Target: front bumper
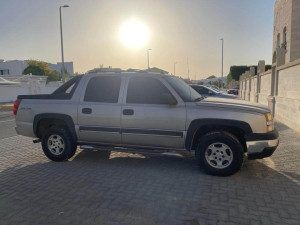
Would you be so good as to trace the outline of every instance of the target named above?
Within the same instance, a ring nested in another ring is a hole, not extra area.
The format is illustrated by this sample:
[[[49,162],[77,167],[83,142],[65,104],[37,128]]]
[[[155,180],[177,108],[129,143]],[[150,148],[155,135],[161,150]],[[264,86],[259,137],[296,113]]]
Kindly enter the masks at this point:
[[[248,155],[248,159],[260,159],[271,156],[273,154],[277,147],[279,143],[279,137],[278,133],[275,129],[274,131],[268,133],[260,134],[250,134],[246,136],[247,151]]]

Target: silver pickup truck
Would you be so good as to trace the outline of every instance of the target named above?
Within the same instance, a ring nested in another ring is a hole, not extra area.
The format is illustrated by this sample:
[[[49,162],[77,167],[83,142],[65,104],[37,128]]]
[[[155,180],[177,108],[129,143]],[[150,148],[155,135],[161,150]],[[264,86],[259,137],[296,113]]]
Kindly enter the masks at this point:
[[[180,79],[174,76],[137,72],[128,73],[89,74],[73,78],[49,95],[20,95],[14,105],[14,112],[16,116],[16,130],[18,134],[37,138],[34,142],[41,142],[44,153],[50,159],[56,161],[66,161],[74,155],[78,145],[83,149],[97,149],[102,150],[103,157],[110,157],[110,151],[127,151],[144,153],[179,152],[188,151],[194,153],[197,161],[202,168],[210,174],[224,176],[231,175],[241,168],[245,153],[249,159],[257,159],[271,156],[278,145],[278,133],[275,129],[272,116],[266,107],[238,100],[220,99],[213,98],[205,99]]]

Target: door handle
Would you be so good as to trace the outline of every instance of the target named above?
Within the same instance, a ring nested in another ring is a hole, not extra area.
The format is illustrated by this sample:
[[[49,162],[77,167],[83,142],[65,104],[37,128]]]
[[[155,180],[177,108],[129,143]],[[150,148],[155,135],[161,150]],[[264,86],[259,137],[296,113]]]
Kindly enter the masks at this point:
[[[132,109],[124,109],[123,111],[123,115],[134,115],[134,110]]]
[[[83,108],[82,111],[83,114],[91,114],[92,113],[92,109],[90,108]]]

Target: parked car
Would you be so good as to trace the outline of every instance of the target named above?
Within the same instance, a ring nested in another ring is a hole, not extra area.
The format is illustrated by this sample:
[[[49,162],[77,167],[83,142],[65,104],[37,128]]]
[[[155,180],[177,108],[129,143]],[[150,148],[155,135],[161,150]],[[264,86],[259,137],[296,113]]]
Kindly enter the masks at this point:
[[[202,85],[190,85],[193,89],[197,91],[201,96],[206,97],[224,98],[231,99],[236,99],[237,97],[237,96],[225,93],[209,87]]]
[[[233,88],[228,90],[227,93],[229,94],[238,95],[239,93],[239,87],[235,87]]]
[[[227,93],[227,91],[225,89],[221,88],[217,87],[219,86],[213,85],[204,84],[203,86],[205,86],[214,90],[218,92],[223,92]]]
[[[74,155],[78,145],[83,149],[95,149],[102,150],[103,157],[109,158],[111,151],[123,151],[148,153],[179,152],[194,152],[198,164],[208,173],[223,176],[233,174],[242,167],[245,152],[249,159],[265,158],[272,155],[278,145],[278,133],[274,128],[273,119],[269,109],[257,104],[227,99],[209,98],[205,99],[182,80],[174,76],[138,72],[136,73],[90,74],[78,76],[70,80],[51,94],[45,95],[19,95],[14,105],[14,113],[16,117],[16,130],[18,134],[35,138],[34,143],[41,142],[42,148],[46,156],[53,161],[66,161]]]

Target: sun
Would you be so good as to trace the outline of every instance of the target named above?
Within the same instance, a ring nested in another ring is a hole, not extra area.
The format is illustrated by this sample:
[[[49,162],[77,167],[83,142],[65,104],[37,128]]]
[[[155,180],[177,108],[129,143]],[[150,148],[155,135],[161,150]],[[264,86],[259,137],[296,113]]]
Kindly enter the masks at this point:
[[[123,44],[128,47],[131,48],[139,48],[144,46],[148,40],[149,34],[148,28],[141,22],[137,20],[130,20],[123,24],[120,30],[119,37]]]

